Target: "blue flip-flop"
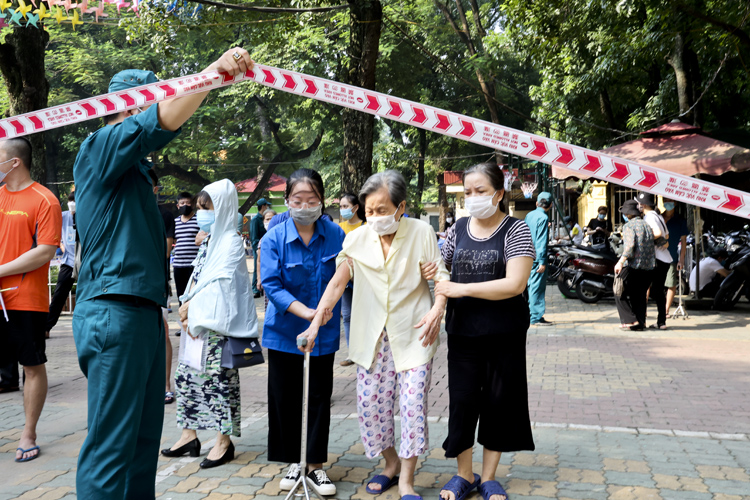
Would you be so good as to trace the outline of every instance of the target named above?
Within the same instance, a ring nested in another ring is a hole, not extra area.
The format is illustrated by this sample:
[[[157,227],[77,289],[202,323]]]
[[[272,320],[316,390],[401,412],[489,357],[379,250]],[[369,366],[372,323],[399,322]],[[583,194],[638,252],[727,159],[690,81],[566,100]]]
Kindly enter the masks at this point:
[[[27,462],[35,459],[38,458],[41,452],[39,446],[35,446],[29,449],[23,449],[19,447],[16,451],[22,451],[22,455],[23,454],[36,450],[39,450],[39,453],[30,457],[26,458],[17,458],[16,457],[15,462]]]
[[[423,500],[423,498],[419,495],[413,495],[409,494],[401,497],[401,500]]]
[[[366,488],[367,493],[374,494],[376,495],[384,492],[393,486],[397,484],[399,480],[399,476],[397,475],[392,478],[388,478],[387,476],[383,475],[375,475],[372,479],[368,481]],[[373,483],[381,486],[380,490],[371,489],[369,485]]]
[[[500,483],[494,480],[490,480],[483,483],[479,485],[478,489],[484,500],[489,500],[494,495],[501,495],[505,496],[506,500],[509,500],[509,496]]]
[[[474,482],[472,483],[458,475],[454,475],[441,489],[441,491],[446,490],[452,492],[454,495],[455,500],[463,500],[471,491],[479,486],[481,478],[476,472],[474,475]]]

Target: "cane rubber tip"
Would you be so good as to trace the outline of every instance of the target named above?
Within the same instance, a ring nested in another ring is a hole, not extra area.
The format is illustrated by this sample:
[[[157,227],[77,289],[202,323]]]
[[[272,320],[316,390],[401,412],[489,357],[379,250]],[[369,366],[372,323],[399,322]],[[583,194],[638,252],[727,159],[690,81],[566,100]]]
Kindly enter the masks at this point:
[[[302,337],[298,337],[300,338],[297,338],[297,346],[304,347],[307,345],[307,338]]]

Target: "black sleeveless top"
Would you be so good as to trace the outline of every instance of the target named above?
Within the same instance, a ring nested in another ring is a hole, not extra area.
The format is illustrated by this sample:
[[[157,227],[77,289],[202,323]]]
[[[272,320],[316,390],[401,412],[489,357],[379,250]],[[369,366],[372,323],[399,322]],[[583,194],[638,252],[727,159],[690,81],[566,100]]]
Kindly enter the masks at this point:
[[[452,228],[455,234],[448,238],[443,248],[443,256],[447,264],[452,265],[451,281],[457,283],[476,283],[506,278],[506,263],[511,258],[526,256],[534,258],[535,254],[530,231],[527,225],[521,220],[506,216],[497,229],[488,239],[478,240],[469,233],[468,225],[470,218],[460,218]],[[508,299],[494,301],[470,297],[450,298],[447,306],[446,327],[448,334],[466,336],[477,336],[525,331],[529,328],[530,316],[528,305],[522,294]]]

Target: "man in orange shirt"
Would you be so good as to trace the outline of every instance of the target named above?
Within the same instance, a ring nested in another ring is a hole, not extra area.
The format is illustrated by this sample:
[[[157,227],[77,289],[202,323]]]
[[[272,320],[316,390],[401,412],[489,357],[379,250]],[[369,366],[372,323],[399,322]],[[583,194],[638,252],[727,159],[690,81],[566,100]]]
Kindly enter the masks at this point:
[[[24,137],[0,141],[0,181],[6,181],[0,189],[0,290],[8,290],[2,293],[7,315],[0,313],[0,342],[4,347],[0,352],[0,366],[16,360],[23,365],[26,377],[24,387],[25,425],[16,454],[16,462],[24,462],[38,458],[40,451],[36,443],[36,426],[45,402],[47,390],[45,343],[46,319],[49,311],[48,280],[48,267],[60,242],[62,223],[60,203],[50,191],[32,180],[30,174],[32,151],[30,143]]]

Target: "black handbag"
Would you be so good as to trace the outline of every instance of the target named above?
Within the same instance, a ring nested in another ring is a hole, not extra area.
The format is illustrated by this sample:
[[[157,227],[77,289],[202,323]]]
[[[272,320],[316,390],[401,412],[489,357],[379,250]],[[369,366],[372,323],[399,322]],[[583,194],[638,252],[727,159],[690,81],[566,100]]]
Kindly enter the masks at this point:
[[[228,369],[236,369],[248,367],[263,363],[264,359],[261,346],[257,338],[245,338],[225,337],[221,342],[222,353],[221,356],[221,367]]]

